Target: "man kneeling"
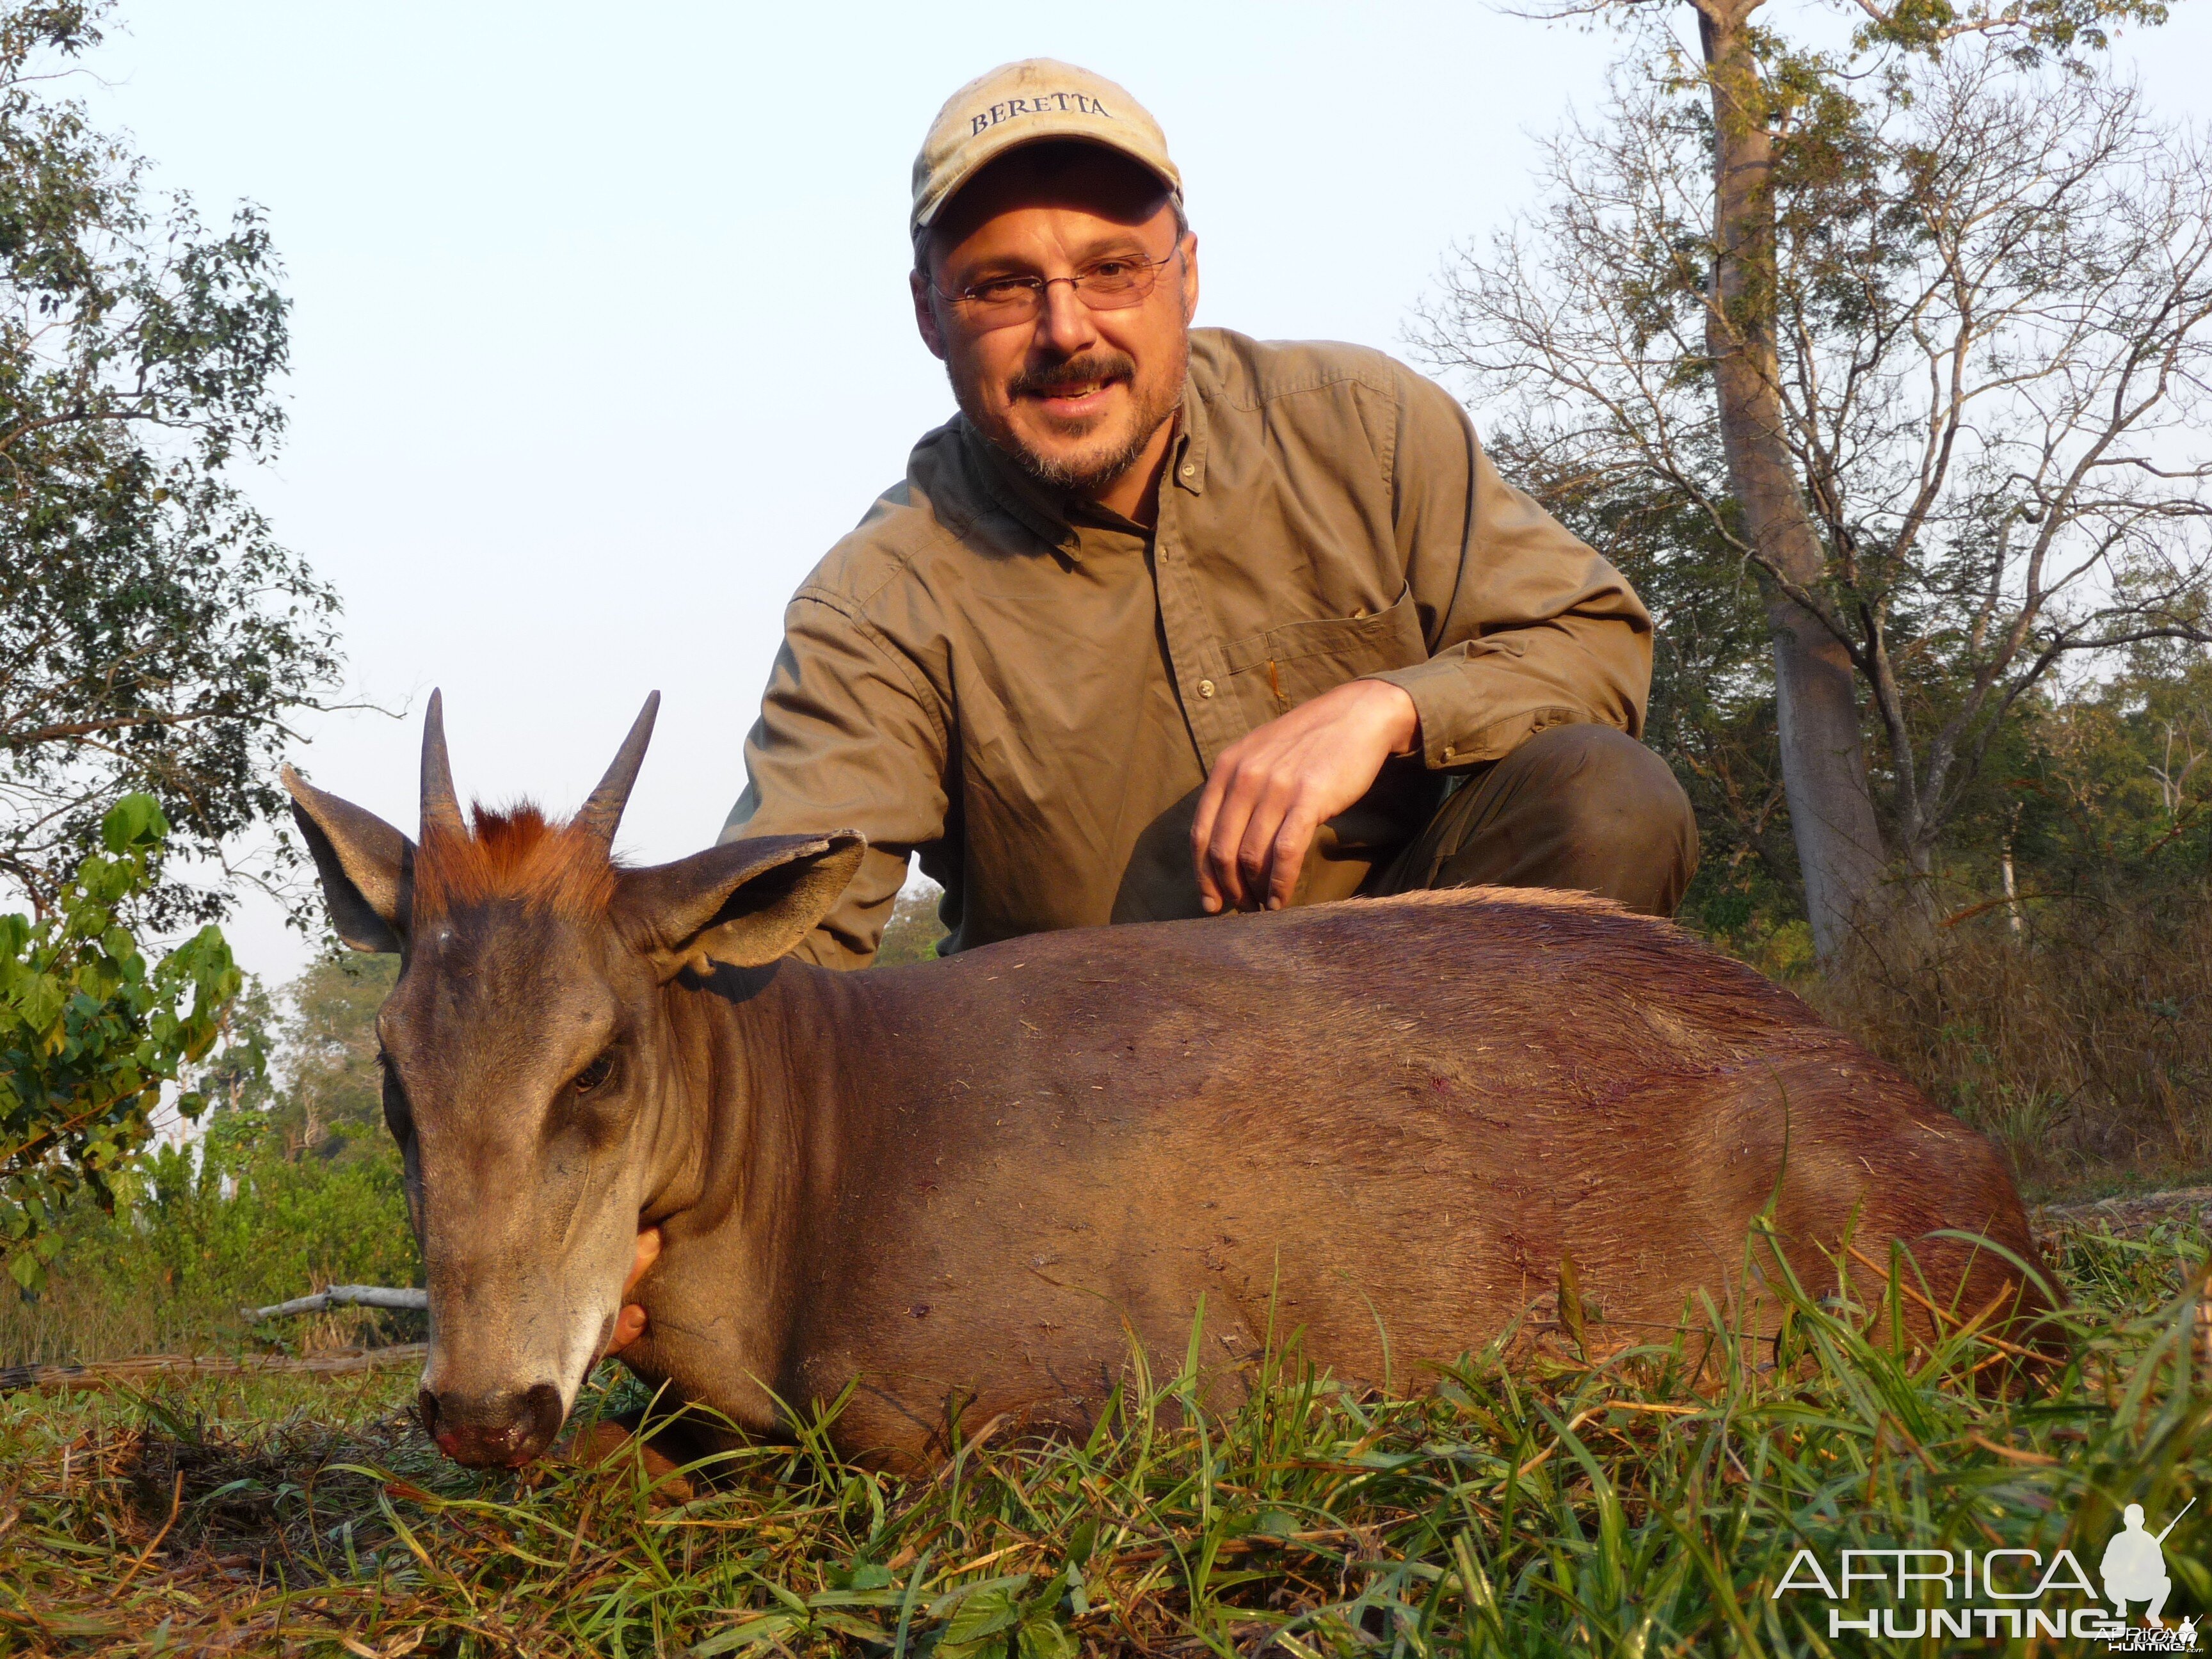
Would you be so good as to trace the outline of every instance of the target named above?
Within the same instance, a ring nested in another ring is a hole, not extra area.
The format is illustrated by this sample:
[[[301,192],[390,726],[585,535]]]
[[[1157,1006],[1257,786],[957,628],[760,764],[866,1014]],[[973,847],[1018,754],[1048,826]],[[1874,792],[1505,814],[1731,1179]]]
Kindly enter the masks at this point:
[[[1619,572],[1496,474],[1461,408],[1441,389],[1380,353],[1344,345],[1267,343],[1191,325],[1200,295],[1196,245],[1160,129],[1118,86],[1065,64],[1036,59],[1001,68],[953,95],[914,167],[912,305],[923,341],[946,365],[961,413],[914,448],[906,473],[799,588],[745,758],[750,779],[724,838],[856,828],[871,843],[861,872],[799,953],[834,967],[872,961],[912,854],[944,888],[948,951],[1038,931],[1480,883],[1589,890],[1650,914],[1671,914],[1695,865],[1695,822],[1668,767],[1638,742],[1651,667],[1650,617]],[[1287,244],[1283,275],[1322,286],[1353,252],[1319,240]]]

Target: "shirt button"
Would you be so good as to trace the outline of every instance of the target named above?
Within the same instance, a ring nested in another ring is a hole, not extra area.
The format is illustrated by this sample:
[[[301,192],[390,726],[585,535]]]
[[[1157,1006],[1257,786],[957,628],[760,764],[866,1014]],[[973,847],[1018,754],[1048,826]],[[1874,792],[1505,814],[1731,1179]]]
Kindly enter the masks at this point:
[[[1200,698],[1211,699],[1215,694],[1216,689],[1215,684],[1209,678],[1200,680],[1196,689]]]
[[[1441,757],[1448,761],[1453,758],[1455,751],[1451,746],[1446,746],[1441,751]]]
[[[1182,476],[1188,477],[1194,476],[1195,468],[1194,464],[1185,463],[1181,469]]]

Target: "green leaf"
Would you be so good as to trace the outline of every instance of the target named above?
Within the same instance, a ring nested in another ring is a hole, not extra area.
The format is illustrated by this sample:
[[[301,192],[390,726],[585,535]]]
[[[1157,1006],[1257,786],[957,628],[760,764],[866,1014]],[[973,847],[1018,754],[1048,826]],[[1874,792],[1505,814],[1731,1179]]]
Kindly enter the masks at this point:
[[[831,1572],[831,1582],[837,1590],[867,1591],[881,1589],[894,1584],[894,1575],[881,1563],[864,1559],[854,1562],[849,1570]],[[823,1596],[810,1598],[813,1605],[822,1605]]]
[[[155,798],[140,792],[125,795],[101,819],[101,841],[111,853],[119,855],[156,849],[169,834],[169,826]]]
[[[1023,1574],[1014,1587],[981,1588],[962,1599],[948,1623],[938,1652],[944,1653],[954,1648],[975,1644],[999,1632],[1009,1630],[1021,1622],[1024,1610],[1018,1594],[1020,1585],[1026,1584],[1030,1575]]]
[[[45,1266],[31,1250],[20,1249],[11,1253],[9,1266],[10,1274],[25,1295],[35,1296],[45,1288],[47,1278]]]
[[[1018,1650],[1021,1659],[1074,1659],[1079,1647],[1073,1635],[1063,1626],[1051,1608],[1043,1608],[1023,1622],[1019,1632]]]
[[[50,1030],[59,1018],[69,994],[66,988],[51,974],[28,972],[12,988],[11,1000],[25,1025],[41,1036]]]
[[[956,1587],[936,1598],[928,1607],[928,1615],[933,1619],[942,1619],[969,1597],[994,1591],[1017,1590],[1029,1583],[1033,1575],[1025,1572],[996,1577]]]

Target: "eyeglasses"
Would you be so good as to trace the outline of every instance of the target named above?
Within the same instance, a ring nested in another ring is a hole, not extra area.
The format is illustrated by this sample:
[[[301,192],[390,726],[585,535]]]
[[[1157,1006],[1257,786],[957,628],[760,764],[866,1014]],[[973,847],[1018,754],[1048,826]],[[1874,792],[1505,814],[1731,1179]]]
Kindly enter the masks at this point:
[[[933,289],[939,297],[960,308],[967,320],[994,329],[1033,321],[1044,312],[1049,287],[1065,282],[1089,309],[1101,311],[1129,308],[1142,303],[1155,289],[1159,271],[1180,253],[1180,246],[1159,261],[1138,254],[1112,256],[1091,261],[1066,276],[997,276],[953,293]]]

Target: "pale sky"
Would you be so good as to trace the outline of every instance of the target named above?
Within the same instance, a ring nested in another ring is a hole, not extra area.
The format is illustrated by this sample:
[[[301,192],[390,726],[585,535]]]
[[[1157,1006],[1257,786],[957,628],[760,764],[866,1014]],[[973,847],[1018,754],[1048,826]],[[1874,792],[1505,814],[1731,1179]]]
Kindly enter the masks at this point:
[[[927,121],[956,86],[1002,61],[1038,54],[1078,61],[1122,83],[1158,117],[1185,176],[1204,283],[1199,321],[1265,337],[1341,338],[1394,350],[1450,244],[1484,236],[1528,197],[1532,139],[1600,98],[1615,36],[1525,21],[1475,3],[1058,6],[848,5],[285,4],[227,0],[131,0],[79,94],[218,222],[241,196],[265,208],[295,303],[290,436],[276,464],[239,480],[343,599],[352,693],[405,714],[341,714],[309,721],[296,761],[318,782],[414,830],[421,704],[440,685],[462,794],[572,807],[597,779],[647,690],[663,690],[662,717],[619,842],[629,857],[658,862],[709,845],[744,781],[740,755],[793,588],[902,470],[912,441],[952,412],[941,369],[915,338],[904,283],[908,167]],[[2179,115],[2211,110],[2212,16],[2184,4],[2175,25],[2122,43],[2158,106]],[[282,981],[310,950],[257,902],[228,928],[246,967]]]

